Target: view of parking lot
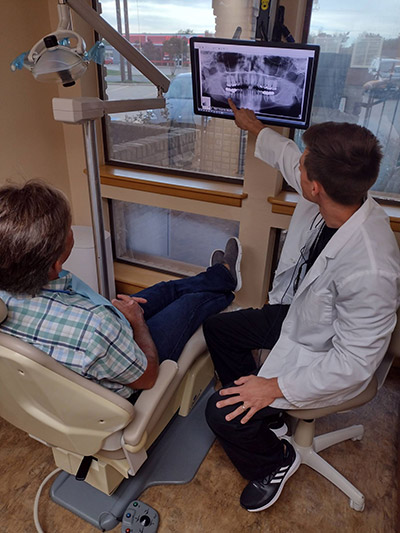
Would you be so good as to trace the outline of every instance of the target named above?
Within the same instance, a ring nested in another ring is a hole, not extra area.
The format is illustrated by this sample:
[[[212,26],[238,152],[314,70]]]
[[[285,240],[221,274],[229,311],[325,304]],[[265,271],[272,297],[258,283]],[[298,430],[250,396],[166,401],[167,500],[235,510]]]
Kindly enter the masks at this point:
[[[380,140],[384,154],[380,174],[374,188],[374,194],[381,198],[400,201],[400,39],[397,21],[400,17],[400,3],[396,0],[383,0],[379,3],[359,0],[314,0],[308,42],[319,45],[320,52],[311,123],[333,121],[357,123],[370,129]],[[121,113],[108,116],[106,129],[108,154],[111,161],[143,165],[176,172],[183,171],[206,177],[242,178],[244,173],[244,157],[247,138],[231,120],[198,116],[193,111],[188,44],[191,35],[230,37],[224,24],[228,11],[225,4],[210,1],[209,6],[202,4],[203,13],[209,14],[193,29],[181,30],[176,20],[171,20],[162,33],[152,27],[145,28],[142,16],[141,28],[127,33],[130,42],[140,50],[171,80],[170,88],[165,95],[166,109]],[[167,269],[169,262],[201,264],[201,257],[188,257],[186,251],[190,246],[175,247],[176,242],[189,243],[193,235],[200,239],[201,256],[206,258],[208,250],[222,245],[225,233],[238,231],[238,227],[225,227],[225,220],[218,228],[215,222],[183,213],[158,211],[150,206],[120,204],[116,210],[119,219],[114,223],[121,228],[121,254],[130,260]],[[157,90],[135,68],[124,63],[114,49],[106,48],[105,97],[112,99],[154,98]],[[258,13],[251,2],[239,2],[235,13],[228,13],[236,20],[250,21],[244,31],[247,39],[254,31],[254,23]],[[132,13],[146,15],[147,0],[132,7]],[[147,231],[134,233],[131,222],[134,218],[136,227],[143,221]],[[297,129],[294,139],[301,146],[302,131]],[[104,5],[111,5],[115,0],[107,0]],[[134,235],[128,243],[125,235]],[[172,269],[179,272],[174,263]]]
[[[111,116],[108,131],[111,142],[113,159],[146,164],[174,169],[178,169],[230,177],[243,177],[243,158],[246,137],[237,129],[232,121],[224,121],[195,115],[193,111],[192,86],[190,66],[159,66],[162,72],[170,78],[171,82],[170,88],[165,95],[166,103],[165,109],[150,110],[115,114]],[[122,81],[114,63],[111,68],[107,64],[107,96],[111,99],[156,97],[156,88],[147,81],[136,69],[132,68],[132,81],[128,83]]]

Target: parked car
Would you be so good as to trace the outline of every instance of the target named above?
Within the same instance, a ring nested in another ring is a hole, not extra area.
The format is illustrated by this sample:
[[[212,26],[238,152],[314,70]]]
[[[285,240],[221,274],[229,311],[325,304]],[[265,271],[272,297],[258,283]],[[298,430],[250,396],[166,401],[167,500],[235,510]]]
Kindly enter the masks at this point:
[[[400,97],[400,59],[390,58],[375,58],[372,62],[368,72],[374,76],[374,78],[364,84],[364,90],[369,92],[372,97],[385,100],[390,99],[396,99]]]
[[[388,81],[400,83],[400,58],[375,58],[372,62],[368,72],[373,75],[375,80],[384,81]]]
[[[170,122],[171,127],[177,125],[191,127],[201,124],[201,116],[194,114],[193,107],[192,78],[191,72],[179,73],[171,82],[169,89],[165,94],[166,105],[165,109],[153,110],[151,119],[151,123],[161,124],[165,122]]]

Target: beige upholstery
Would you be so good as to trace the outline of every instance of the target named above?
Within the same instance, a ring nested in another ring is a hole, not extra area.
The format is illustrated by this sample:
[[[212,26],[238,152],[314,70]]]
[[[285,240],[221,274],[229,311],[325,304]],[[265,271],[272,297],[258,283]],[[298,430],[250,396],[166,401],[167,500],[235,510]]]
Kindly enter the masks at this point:
[[[160,371],[154,388],[142,392],[134,407],[117,394],[75,373],[31,345],[4,333],[0,333],[0,416],[37,439],[52,447],[56,465],[75,475],[84,455],[94,455],[99,461],[93,461],[86,481],[108,494],[114,491],[123,478],[136,473],[147,457],[146,451],[178,409],[181,415],[187,415],[201,393],[211,380],[214,373],[201,328],[199,328],[186,345],[177,363],[167,360],[160,365]],[[7,309],[0,299],[0,321],[6,317]]]
[[[346,411],[362,405],[373,399],[379,389],[383,384],[395,356],[400,358],[400,325],[399,320],[393,333],[390,345],[386,354],[366,390],[353,399],[339,405],[324,408],[291,410],[286,411],[295,423],[295,429],[290,439],[293,445],[300,454],[302,464],[306,464],[321,474],[333,483],[349,497],[351,507],[358,511],[363,511],[365,503],[363,494],[317,453],[335,444],[348,439],[361,440],[364,433],[363,425],[356,425],[318,436],[315,436],[315,420],[323,416],[333,413]]]

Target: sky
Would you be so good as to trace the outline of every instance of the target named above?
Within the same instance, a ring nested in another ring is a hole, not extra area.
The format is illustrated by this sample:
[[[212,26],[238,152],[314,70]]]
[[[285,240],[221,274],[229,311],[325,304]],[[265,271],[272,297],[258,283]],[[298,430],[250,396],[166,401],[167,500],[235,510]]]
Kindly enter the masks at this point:
[[[211,5],[213,0],[165,0],[157,2],[153,0],[129,0],[130,24],[130,33],[176,33],[181,30],[191,29],[195,33],[202,33],[206,30],[213,32],[215,28],[215,21]],[[109,23],[116,26],[116,17],[115,0],[101,0],[103,16]],[[120,0],[121,10],[123,13],[123,0]]]
[[[340,33],[350,31],[350,40],[354,40],[358,34],[364,32],[378,33],[386,38],[393,38],[398,36],[400,32],[400,0],[318,0],[319,9],[313,9],[311,30],[314,34],[320,30],[326,33]],[[130,33],[175,33],[181,30],[191,29],[195,33],[202,33],[206,30],[214,32],[214,18],[212,8],[212,0],[163,0],[162,2],[153,0],[129,0],[130,28]],[[115,0],[101,0],[103,15],[106,20],[116,27]],[[123,0],[120,0],[121,9],[123,12]]]
[[[350,40],[352,40],[359,34],[365,31],[371,33],[378,33],[385,38],[396,38],[400,33],[400,0],[318,0],[319,9],[313,9],[312,18],[311,32],[316,33],[320,30],[329,34],[340,33],[350,31]]]

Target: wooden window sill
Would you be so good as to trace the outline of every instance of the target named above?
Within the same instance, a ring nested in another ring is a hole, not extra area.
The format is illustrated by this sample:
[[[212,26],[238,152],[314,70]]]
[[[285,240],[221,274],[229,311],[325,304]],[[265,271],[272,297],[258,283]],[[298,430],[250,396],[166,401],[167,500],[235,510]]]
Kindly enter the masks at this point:
[[[246,198],[247,194],[243,193],[243,189],[242,185],[196,178],[182,177],[171,174],[164,174],[148,171],[118,167],[110,165],[101,165],[100,171],[101,184],[118,187],[139,190],[153,193],[186,198],[201,201],[214,203],[238,207],[242,206],[242,200]]]
[[[128,264],[115,261],[114,264],[114,275],[116,282],[116,287],[117,293],[134,294],[161,281],[167,281],[175,279],[179,279],[184,276],[168,274]]]
[[[277,214],[292,215],[297,204],[299,195],[297,193],[289,191],[282,191],[278,196],[272,197],[268,197],[268,201],[272,206],[272,212]],[[392,230],[396,232],[400,232],[400,206],[381,204],[389,217]]]

